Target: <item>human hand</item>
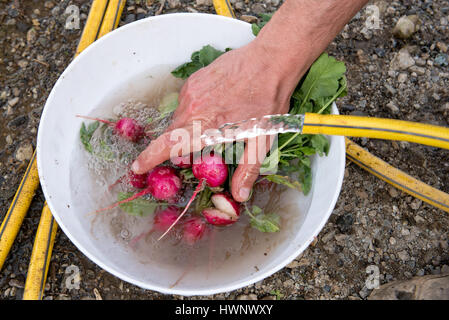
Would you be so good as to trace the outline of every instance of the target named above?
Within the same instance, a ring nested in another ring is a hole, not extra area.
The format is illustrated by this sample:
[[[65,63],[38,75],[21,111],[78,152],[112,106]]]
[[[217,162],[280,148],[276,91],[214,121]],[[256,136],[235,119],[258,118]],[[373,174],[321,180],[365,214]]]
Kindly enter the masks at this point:
[[[177,129],[185,129],[193,138],[193,121],[201,121],[201,130],[216,129],[225,123],[236,122],[254,117],[259,118],[267,114],[288,113],[290,97],[298,81],[298,76],[296,72],[288,73],[277,67],[267,50],[253,42],[247,46],[227,52],[221,56],[208,66],[199,70],[190,76],[182,88],[179,97],[179,105],[173,116],[173,121],[166,132],[153,141],[138,157],[132,166],[132,170],[138,174],[145,173],[173,156],[172,148],[180,142],[171,140],[172,133]],[[253,185],[259,174],[259,170],[263,159],[257,157],[255,162],[241,160],[232,178],[231,192],[235,200],[241,202],[247,200]],[[270,150],[270,144],[262,143],[257,152],[265,154]],[[243,158],[248,160],[249,152],[256,151],[246,146]],[[195,152],[194,142],[189,141],[188,151]]]

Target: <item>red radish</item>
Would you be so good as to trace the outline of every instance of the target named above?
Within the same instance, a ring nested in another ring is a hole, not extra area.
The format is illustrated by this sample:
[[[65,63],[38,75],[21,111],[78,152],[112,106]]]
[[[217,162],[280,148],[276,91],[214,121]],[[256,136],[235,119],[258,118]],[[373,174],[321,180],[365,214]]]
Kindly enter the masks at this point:
[[[157,200],[171,200],[175,198],[182,186],[182,182],[174,168],[166,166],[157,167],[150,172],[147,179],[149,193]]]
[[[115,182],[113,184],[109,186],[109,190],[110,190],[115,186],[120,183],[122,183],[125,177],[126,177],[129,183],[134,187],[140,189],[146,188],[147,186],[147,178],[148,174],[141,174],[143,175],[135,174],[133,171],[129,171],[127,174],[121,177]]]
[[[201,239],[205,232],[206,228],[206,224],[204,220],[198,217],[193,217],[188,220],[184,223],[183,230],[183,238],[184,242],[190,245],[192,245],[197,241]]]
[[[160,236],[158,240],[158,241],[162,239],[176,224],[183,216],[187,211],[193,201],[198,193],[204,188],[204,180],[200,180],[194,192],[186,206],[182,212],[169,228],[165,231],[165,233]]]
[[[127,199],[117,202],[110,206],[96,211],[94,212],[96,213],[114,208],[121,204],[129,202],[147,194],[151,194],[155,199],[160,200],[164,200],[171,201],[175,199],[179,192],[182,186],[182,182],[174,168],[166,166],[161,166],[153,169],[148,175],[147,179],[147,183],[148,187],[139,192]]]
[[[154,216],[153,221],[153,225],[151,230],[144,232],[132,239],[129,244],[133,248],[137,243],[139,241],[145,236],[150,234],[155,231],[164,232],[168,229],[177,218],[179,214],[180,209],[174,206],[170,206],[164,210],[159,212]]]
[[[143,174],[136,174],[132,171],[129,171],[127,175],[129,182],[132,186],[139,189],[143,189],[147,187],[148,175],[147,173]]]
[[[156,214],[154,218],[153,230],[164,232],[169,228],[178,217],[180,212],[180,209],[176,207],[172,206],[171,206]]]
[[[200,180],[204,179],[210,187],[217,187],[223,184],[226,180],[228,176],[228,168],[223,159],[220,155],[214,153],[202,156],[199,163],[193,163],[192,168],[193,175]]]
[[[85,116],[77,115],[77,117],[98,121],[105,123],[114,128],[114,130],[117,134],[126,139],[133,142],[137,142],[141,138],[144,136],[144,128],[138,124],[137,120],[130,118],[122,118],[115,122],[110,121],[102,119]]]
[[[239,205],[229,194],[225,193],[217,193],[212,196],[211,199],[212,202],[216,208],[224,212],[234,218],[238,219],[238,218],[240,214],[240,207]]]
[[[171,163],[182,169],[187,169],[191,167],[192,167],[192,160],[193,156],[192,154],[188,154],[190,155],[175,157],[170,159]]]
[[[205,208],[202,213],[205,218],[209,224],[215,225],[218,226],[222,226],[229,225],[234,223],[238,220],[238,216],[232,216],[218,209],[214,208]]]

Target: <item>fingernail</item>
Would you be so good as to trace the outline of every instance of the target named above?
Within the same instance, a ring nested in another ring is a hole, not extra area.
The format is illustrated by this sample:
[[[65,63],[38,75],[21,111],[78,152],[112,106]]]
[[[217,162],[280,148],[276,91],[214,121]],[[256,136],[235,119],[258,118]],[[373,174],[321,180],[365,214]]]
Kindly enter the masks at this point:
[[[140,166],[138,162],[136,161],[134,161],[131,167],[132,171],[135,173],[139,172]]]
[[[239,191],[239,195],[243,201],[246,201],[249,197],[250,193],[250,189],[246,188],[241,188]]]

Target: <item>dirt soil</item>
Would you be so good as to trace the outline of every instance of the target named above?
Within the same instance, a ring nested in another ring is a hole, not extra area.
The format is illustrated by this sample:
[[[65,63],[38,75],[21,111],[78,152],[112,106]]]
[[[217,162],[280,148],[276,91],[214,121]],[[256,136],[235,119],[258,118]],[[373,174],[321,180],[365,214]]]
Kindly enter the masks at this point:
[[[367,266],[379,270],[381,284],[407,279],[419,275],[438,274],[449,271],[448,229],[449,217],[446,213],[395,189],[348,161],[341,193],[333,214],[316,240],[304,253],[285,268],[259,283],[228,293],[190,299],[366,299],[371,292],[368,280]],[[351,21],[329,47],[327,52],[346,62],[349,94],[338,103],[342,114],[365,115],[431,123],[445,126],[449,125],[449,74],[448,63],[449,27],[449,5],[446,0],[405,1],[374,1],[379,13],[378,28],[366,29],[369,10],[364,9]],[[45,1],[22,1],[0,0],[0,153],[0,220],[4,217],[36,144],[36,135],[43,106],[55,82],[72,59],[89,11],[90,1],[81,0]],[[184,299],[178,296],[169,296],[142,289],[122,281],[101,269],[87,258],[59,231],[56,240],[43,299]],[[380,158],[441,190],[449,193],[449,151],[406,143],[359,139],[356,141]],[[39,188],[0,276],[0,299],[21,299],[34,238],[44,200],[43,194]],[[253,23],[261,13],[274,12],[283,2],[278,0],[231,0],[239,18]],[[160,1],[128,1],[121,19],[120,26],[155,14],[161,7]],[[179,12],[214,12],[211,0],[166,0],[160,13]],[[420,27],[407,41],[396,38],[391,31],[403,15],[418,15]],[[64,27],[68,15],[63,13],[70,4],[80,8],[80,29],[69,30]],[[69,289],[65,284],[72,265],[80,268],[80,288]]]

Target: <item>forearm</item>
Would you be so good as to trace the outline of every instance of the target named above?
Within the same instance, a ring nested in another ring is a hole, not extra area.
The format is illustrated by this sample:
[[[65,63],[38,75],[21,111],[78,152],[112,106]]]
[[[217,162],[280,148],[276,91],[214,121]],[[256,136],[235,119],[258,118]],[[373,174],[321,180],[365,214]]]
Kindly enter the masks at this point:
[[[274,66],[277,73],[286,74],[295,84],[315,60],[319,56],[353,16],[366,4],[369,0],[286,0],[267,25],[262,29],[253,45],[263,52]]]

